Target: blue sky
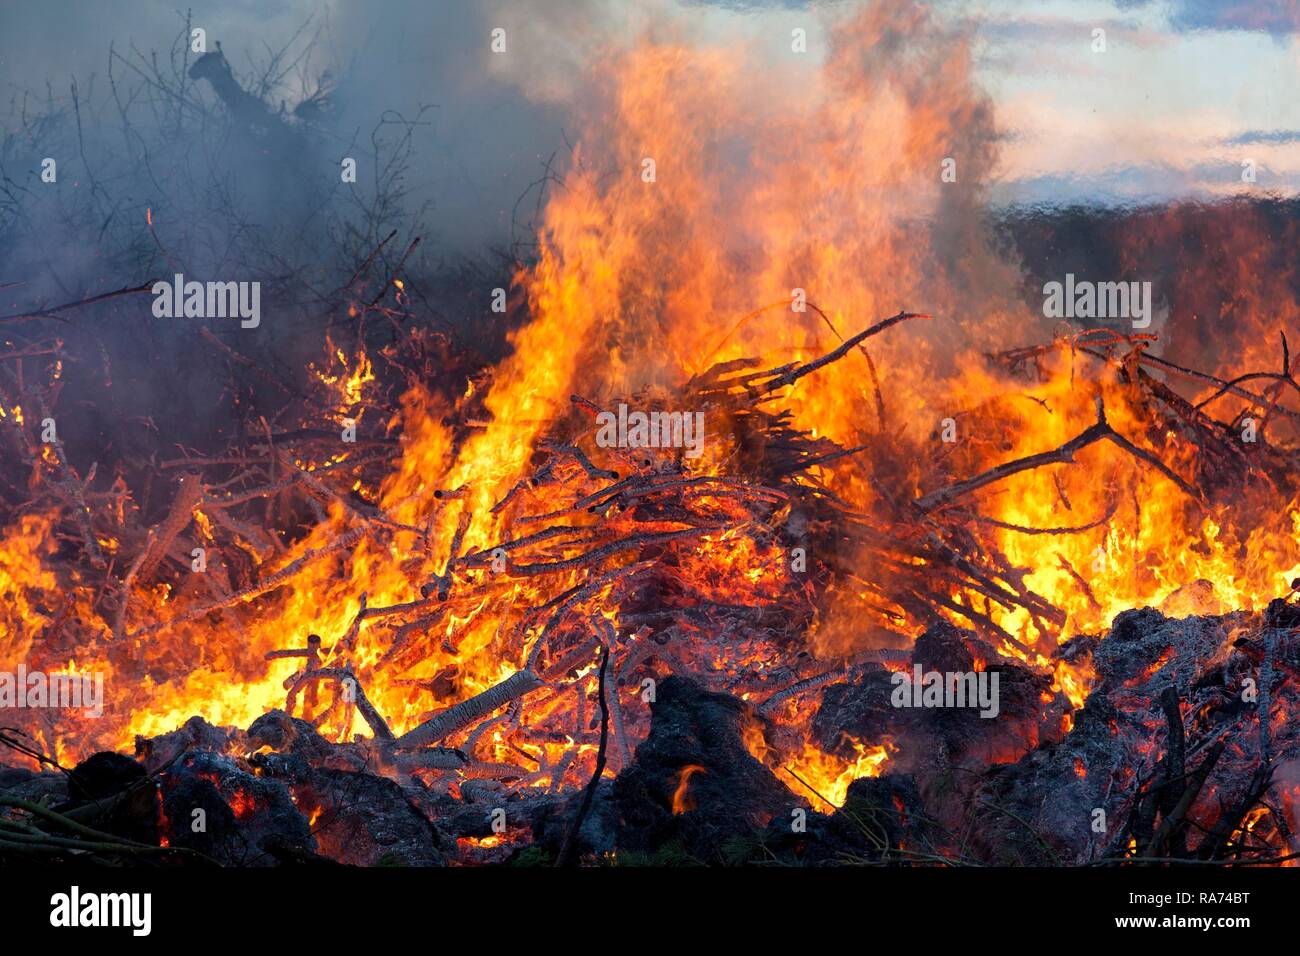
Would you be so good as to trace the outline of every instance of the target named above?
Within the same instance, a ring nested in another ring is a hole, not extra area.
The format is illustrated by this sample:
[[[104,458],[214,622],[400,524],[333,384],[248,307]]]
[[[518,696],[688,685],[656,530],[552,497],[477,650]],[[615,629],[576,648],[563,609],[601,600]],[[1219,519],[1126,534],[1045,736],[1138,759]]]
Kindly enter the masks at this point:
[[[1253,189],[1292,195],[1300,192],[1300,6],[1289,0],[1048,0],[1039,2],[984,1],[942,4],[945,17],[970,18],[977,24],[980,81],[993,95],[1006,141],[996,199],[1018,202],[1092,200],[1130,201],[1185,196],[1213,197]],[[1257,183],[1251,188],[1241,182],[1242,161],[1256,163]],[[1105,30],[1106,52],[1092,50],[1093,29]]]

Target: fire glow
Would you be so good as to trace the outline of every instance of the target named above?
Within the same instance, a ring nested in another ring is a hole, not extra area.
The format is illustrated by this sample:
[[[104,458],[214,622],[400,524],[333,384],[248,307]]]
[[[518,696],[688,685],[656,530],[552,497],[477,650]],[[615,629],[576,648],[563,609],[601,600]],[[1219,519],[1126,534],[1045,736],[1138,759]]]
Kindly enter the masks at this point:
[[[957,254],[939,252],[935,232],[973,223],[988,155],[963,164],[971,181],[945,193],[935,170],[950,137],[993,141],[987,101],[972,83],[969,40],[940,30],[917,5],[877,4],[837,24],[829,57],[790,108],[764,107],[793,76],[779,70],[757,79],[745,54],[650,39],[604,56],[590,74],[600,104],[576,146],[572,172],[543,205],[538,256],[513,277],[529,316],[511,335],[509,354],[452,397],[413,376],[384,421],[375,411],[384,357],[330,341],[313,374],[332,400],[322,433],[361,429],[367,440],[292,447],[256,438],[244,459],[270,462],[259,481],[186,461],[169,516],[129,542],[111,513],[91,525],[112,586],[57,558],[57,540],[78,522],[57,511],[25,515],[0,531],[0,663],[40,660],[45,648],[75,643],[83,670],[105,673],[112,691],[93,727],[54,716],[22,724],[44,751],[69,760],[175,730],[193,716],[241,729],[276,707],[310,720],[330,741],[382,743],[387,769],[463,792],[492,779],[508,790],[571,791],[626,770],[649,729],[654,687],[678,674],[746,700],[745,749],[801,799],[842,807],[854,780],[880,777],[906,746],[902,738],[814,742],[812,690],[909,646],[937,620],[977,633],[994,658],[971,669],[972,706],[998,716],[998,659],[1025,666],[1051,686],[1032,695],[1042,707],[1080,707],[1097,678],[1090,660],[1057,653],[1069,641],[1105,630],[1122,610],[1162,605],[1185,614],[1260,610],[1300,576],[1300,502],[1247,461],[1245,486],[1215,494],[1197,427],[1230,441],[1196,404],[1227,401],[1216,382],[1180,380],[1181,395],[1153,376],[1153,338],[1096,328],[1057,333],[1015,297],[1017,275],[977,238]],[[712,407],[661,426],[668,441],[631,440],[629,398],[649,407]],[[673,816],[689,815],[705,767],[684,765],[664,801]],[[318,516],[306,529],[259,525],[251,501],[273,516],[291,494]],[[1272,429],[1290,427],[1279,384],[1234,400],[1259,405]],[[168,551],[224,555],[203,578],[177,573]],[[643,153],[657,160],[656,181],[604,161]],[[1037,728],[988,757],[1013,763],[1040,742]],[[1262,310],[1240,334],[1253,341],[1276,324]],[[1217,381],[1258,368],[1243,349]],[[903,60],[886,49],[896,30],[915,38]],[[236,579],[226,558],[236,546],[253,570]],[[917,662],[908,700],[929,707]],[[497,849],[509,835],[464,838],[473,849]],[[853,68],[871,50],[897,70]],[[386,471],[352,471],[379,448]],[[1071,716],[1052,712],[1050,736],[1064,736]],[[789,462],[773,464],[783,439],[798,446]],[[253,795],[238,791],[236,815],[253,812]],[[791,549],[803,548],[815,574],[798,567]],[[1151,663],[1140,684],[1171,663],[1163,656]]]

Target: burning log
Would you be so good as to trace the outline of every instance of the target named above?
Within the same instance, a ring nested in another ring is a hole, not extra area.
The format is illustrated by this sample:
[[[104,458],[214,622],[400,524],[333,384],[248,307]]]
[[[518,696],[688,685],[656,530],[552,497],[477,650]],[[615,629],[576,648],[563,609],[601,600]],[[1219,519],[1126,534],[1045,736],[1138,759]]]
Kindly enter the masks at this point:
[[[615,627],[608,619],[602,617],[597,619],[596,626],[602,637],[601,673],[599,679],[599,691],[602,709],[602,722],[608,716],[612,718],[618,761],[618,769],[621,770],[630,764],[630,753],[627,745],[622,712],[618,699],[619,678],[615,667],[609,690],[605,690],[605,671],[609,666],[611,653],[615,650],[617,635]]]
[[[449,547],[449,553],[443,572],[432,582],[421,587],[421,596],[427,598],[435,592],[439,601],[445,601],[449,594],[453,579],[453,573],[460,559],[459,554],[464,537],[470,525],[473,516],[469,508],[465,507],[461,511],[456,529]]]
[[[1211,747],[1205,758],[1188,780],[1177,803],[1171,808],[1152,837],[1147,849],[1142,855],[1148,857],[1168,857],[1181,858],[1185,856],[1184,839],[1183,834],[1187,825],[1187,814],[1225,750],[1224,741],[1216,741]]]
[[[618,472],[595,466],[578,446],[559,442],[545,442],[542,446],[552,450],[557,453],[570,456],[581,466],[588,478],[595,479],[603,478],[616,481],[619,477]]]
[[[225,507],[211,507],[203,513],[209,514],[214,523],[246,542],[254,549],[259,560],[264,561],[283,551],[283,546],[274,535],[269,535],[247,523],[238,520],[229,515]]]
[[[511,764],[487,761],[471,761],[460,768],[464,779],[483,779],[509,782],[519,780],[528,776],[528,772],[521,767]]]
[[[769,717],[776,713],[780,706],[790,699],[843,679],[847,676],[847,668],[834,668],[804,679],[771,694],[758,708],[758,714]]]
[[[543,686],[544,682],[525,668],[495,686],[444,711],[397,738],[396,746],[400,748],[414,748],[437,742],[469,725],[503,706]]]
[[[395,754],[395,761],[401,772],[409,774],[418,770],[460,770],[470,763],[469,757],[462,751],[454,748],[429,748],[411,752],[399,752]]]

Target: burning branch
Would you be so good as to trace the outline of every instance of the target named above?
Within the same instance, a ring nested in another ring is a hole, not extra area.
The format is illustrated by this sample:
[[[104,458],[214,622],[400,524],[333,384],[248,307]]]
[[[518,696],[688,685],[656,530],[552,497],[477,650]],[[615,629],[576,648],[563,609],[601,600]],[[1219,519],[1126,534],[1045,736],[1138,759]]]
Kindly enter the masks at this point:
[[[396,746],[400,748],[414,748],[437,742],[469,725],[503,706],[543,686],[545,682],[525,668],[495,686],[444,711],[414,728],[397,739]]]
[[[916,318],[930,318],[929,314],[901,312],[893,316],[881,321],[843,342],[838,348],[816,360],[784,371],[767,381],[746,390],[752,397],[759,397],[788,386],[803,377],[842,358],[862,341],[904,321]]]
[[[1202,499],[1196,490],[1151,453],[1133,444],[1113,429],[1106,420],[1102,399],[1096,399],[1097,422],[1072,439],[1055,449],[1002,464],[973,477],[934,491],[916,500],[914,504],[921,512],[929,512],[971,492],[1015,474],[1051,464],[1068,464],[1074,462],[1074,455],[1083,448],[1102,440],[1109,441],[1155,468],[1196,502]]]
[[[147,581],[167,554],[174,540],[193,519],[193,512],[203,495],[203,488],[199,475],[187,472],[181,476],[180,485],[164,521],[150,532],[146,546],[134,570],[133,580]]]

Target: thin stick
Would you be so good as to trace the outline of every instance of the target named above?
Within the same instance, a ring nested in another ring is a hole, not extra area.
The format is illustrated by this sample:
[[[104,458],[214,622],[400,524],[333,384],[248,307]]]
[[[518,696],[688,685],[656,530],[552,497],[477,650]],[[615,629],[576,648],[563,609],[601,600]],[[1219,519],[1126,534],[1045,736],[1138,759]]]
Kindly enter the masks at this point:
[[[605,768],[609,718],[609,709],[606,703],[606,672],[609,659],[609,647],[604,645],[602,651],[598,683],[598,693],[601,709],[601,723],[599,743],[594,772],[584,792],[582,800],[555,863],[557,867],[569,865],[572,860],[577,843],[579,831],[593,801],[596,789]]]

